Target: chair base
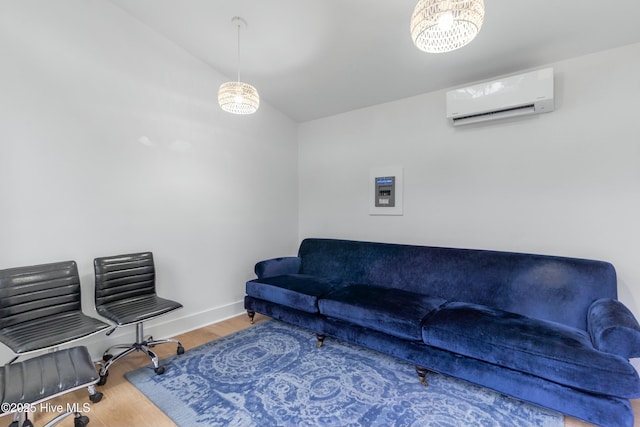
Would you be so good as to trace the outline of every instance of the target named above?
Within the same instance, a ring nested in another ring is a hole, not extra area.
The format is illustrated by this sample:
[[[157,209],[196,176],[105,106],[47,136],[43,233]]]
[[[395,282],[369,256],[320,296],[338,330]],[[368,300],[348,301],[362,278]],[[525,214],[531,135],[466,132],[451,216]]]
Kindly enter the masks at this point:
[[[184,354],[184,348],[179,340],[171,338],[155,340],[151,337],[144,339],[143,325],[141,322],[136,324],[136,342],[130,345],[116,345],[112,346],[105,351],[103,355],[103,359],[104,363],[99,372],[100,379],[96,385],[104,385],[107,380],[109,368],[119,360],[132,353],[138,351],[144,352],[151,360],[154,366],[154,372],[159,375],[165,373],[165,367],[160,365],[158,356],[150,349],[158,344],[172,343],[177,344],[177,355]],[[125,349],[123,351],[114,356],[111,352],[114,349]]]
[[[66,412],[57,416],[42,427],[52,427],[56,425],[65,419],[74,414],[74,427],[86,427],[89,422],[89,418],[77,412]],[[34,424],[29,420],[27,414],[24,412],[14,414],[13,420],[9,426],[10,427],[34,427]]]

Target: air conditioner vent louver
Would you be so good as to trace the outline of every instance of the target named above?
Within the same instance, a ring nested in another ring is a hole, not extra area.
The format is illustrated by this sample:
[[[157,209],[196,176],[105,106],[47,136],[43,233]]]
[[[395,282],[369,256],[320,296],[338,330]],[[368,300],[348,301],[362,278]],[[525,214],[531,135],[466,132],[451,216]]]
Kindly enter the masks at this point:
[[[447,92],[447,116],[452,122],[454,126],[488,121],[512,117],[550,112],[554,110],[554,99],[553,68],[545,69],[483,83]]]
[[[460,117],[455,117],[452,119],[455,125],[468,124],[491,120],[513,117],[535,113],[535,108],[534,104],[530,104],[522,106],[509,108],[504,109]]]

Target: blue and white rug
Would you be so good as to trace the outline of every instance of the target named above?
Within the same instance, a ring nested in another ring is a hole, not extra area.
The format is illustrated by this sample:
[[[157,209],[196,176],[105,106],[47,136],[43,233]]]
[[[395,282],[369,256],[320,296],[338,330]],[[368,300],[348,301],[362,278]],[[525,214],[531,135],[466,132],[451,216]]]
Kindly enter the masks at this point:
[[[427,376],[429,387],[419,384],[413,365],[391,357],[328,337],[323,348],[316,348],[315,334],[308,330],[273,320],[259,323],[249,328],[165,360],[167,369],[164,375],[156,375],[149,366],[127,373],[127,378],[179,426],[454,426],[518,426],[561,427],[565,424],[562,415],[524,403],[453,378],[431,373]]]

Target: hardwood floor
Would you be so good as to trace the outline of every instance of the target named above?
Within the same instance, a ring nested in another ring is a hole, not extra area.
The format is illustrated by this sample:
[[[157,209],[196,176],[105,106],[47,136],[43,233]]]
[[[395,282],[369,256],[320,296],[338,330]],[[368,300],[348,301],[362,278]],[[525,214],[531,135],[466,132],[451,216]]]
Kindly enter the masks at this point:
[[[107,384],[97,388],[105,394],[103,400],[96,404],[91,404],[86,414],[90,419],[89,427],[173,427],[177,425],[124,378],[124,373],[142,366],[149,365],[149,359],[143,353],[135,353],[119,361],[110,368]],[[182,343],[187,351],[192,348],[251,326],[246,315],[242,315],[186,333],[177,337]],[[51,400],[51,409],[60,404],[65,407],[69,404],[88,402],[87,391],[83,389]],[[53,413],[36,413],[31,418],[35,426],[41,426],[59,414]],[[167,344],[153,348],[161,359],[175,354],[175,346]],[[584,427],[592,425],[566,416],[565,421],[565,427]],[[632,403],[636,417],[635,427],[640,427],[640,399],[635,399]],[[69,417],[59,424],[60,427],[73,427],[73,417]],[[9,425],[11,420],[9,416],[2,416],[0,420],[0,425]],[[256,323],[269,319],[258,314],[255,319]],[[149,375],[155,375],[151,369]]]

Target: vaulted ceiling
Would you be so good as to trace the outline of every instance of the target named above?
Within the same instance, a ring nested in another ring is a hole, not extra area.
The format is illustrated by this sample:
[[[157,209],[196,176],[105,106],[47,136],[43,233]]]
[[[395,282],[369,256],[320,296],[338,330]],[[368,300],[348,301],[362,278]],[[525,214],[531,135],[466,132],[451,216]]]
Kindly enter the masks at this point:
[[[258,89],[262,99],[298,122],[302,122],[368,106],[544,65],[561,60],[633,43],[640,42],[640,0],[615,0],[604,2],[577,0],[485,0],[485,21],[479,36],[465,48],[445,54],[427,54],[414,47],[409,34],[409,20],[417,0],[109,0],[114,4],[233,80],[237,71],[237,30],[230,20],[235,16],[242,16],[249,24],[240,33],[241,58],[240,63],[241,78]]]

